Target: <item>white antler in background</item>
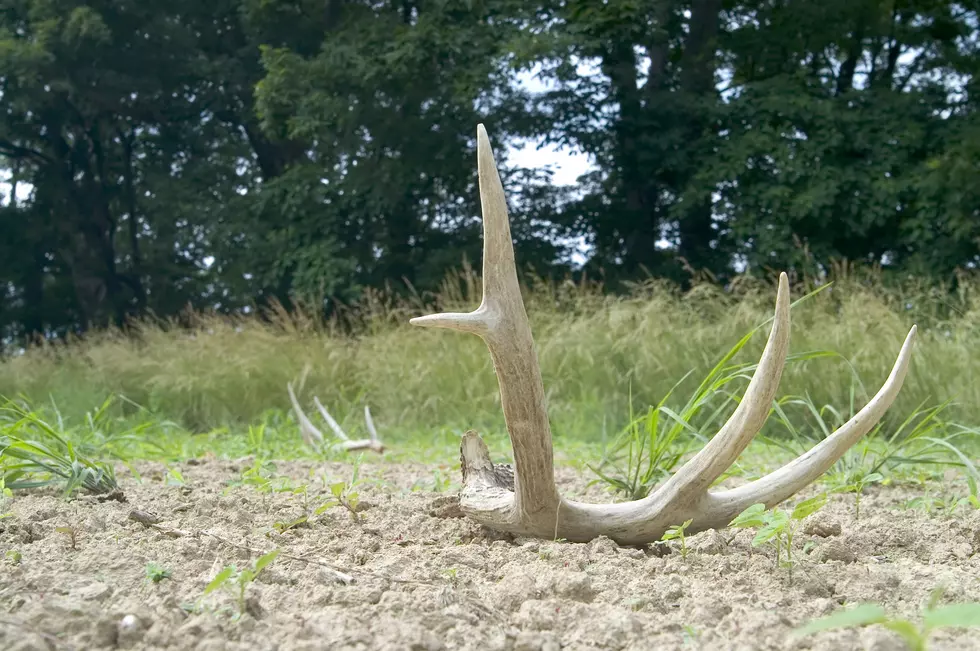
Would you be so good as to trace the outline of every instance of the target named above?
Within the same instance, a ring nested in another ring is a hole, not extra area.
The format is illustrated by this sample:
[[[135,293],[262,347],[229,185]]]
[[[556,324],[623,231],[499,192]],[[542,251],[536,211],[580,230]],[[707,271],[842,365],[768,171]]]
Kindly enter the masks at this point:
[[[380,454],[384,452],[384,446],[381,442],[376,429],[368,405],[363,409],[367,428],[370,438],[368,439],[351,440],[336,421],[328,412],[315,395],[314,403],[323,418],[339,440],[338,445],[348,451],[370,449]],[[293,409],[297,417],[304,440],[308,446],[316,447],[323,444],[325,438],[323,434],[310,420],[300,406],[291,384],[287,382],[287,389]]]
[[[916,330],[913,325],[886,382],[870,402],[855,416],[825,440],[789,464],[757,480],[733,490],[709,491],[709,487],[738,457],[766,421],[776,392],[789,346],[790,333],[789,286],[786,274],[780,274],[774,321],[762,358],[738,407],[714,438],[660,487],[644,499],[625,503],[591,504],[562,499],[554,482],[552,441],[543,384],[526,312],[518,283],[506,201],[486,131],[478,125],[478,162],[484,233],[483,302],[474,312],[431,315],[411,319],[413,325],[448,328],[479,335],[488,347],[498,379],[502,407],[513,450],[515,470],[512,489],[491,461],[487,446],[475,432],[466,432],[461,443],[463,483],[459,506],[465,515],[493,529],[520,535],[587,541],[603,534],[625,545],[658,541],[669,526],[692,520],[688,533],[727,526],[735,516],[750,505],[761,502],[770,507],[792,496],[830,468],[853,444],[877,423],[899,392],[907,371]]]

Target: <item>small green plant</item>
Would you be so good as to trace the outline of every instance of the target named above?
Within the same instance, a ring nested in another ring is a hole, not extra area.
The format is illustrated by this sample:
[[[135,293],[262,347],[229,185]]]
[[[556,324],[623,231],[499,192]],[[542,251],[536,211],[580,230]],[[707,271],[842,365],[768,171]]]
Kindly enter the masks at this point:
[[[445,575],[448,582],[453,588],[457,588],[459,583],[459,577],[457,568],[451,568],[444,570],[443,575]]]
[[[273,524],[273,528],[280,534],[284,534],[289,530],[300,527],[308,527],[308,515],[304,515],[291,521],[285,522],[278,521]]]
[[[165,579],[171,578],[171,572],[169,569],[165,568],[154,562],[149,562],[145,567],[145,574],[147,579],[153,583],[159,583]]]
[[[19,490],[39,487],[61,482],[65,482],[64,495],[69,496],[79,489],[96,494],[108,493],[118,488],[112,464],[94,460],[79,450],[66,434],[47,422],[27,406],[9,400],[0,407],[0,474],[3,478],[5,489]]]
[[[19,565],[22,560],[22,553],[18,550],[12,549],[5,552],[5,559],[9,564],[14,565]]]
[[[440,467],[432,470],[432,477],[431,481],[427,482],[421,479],[415,481],[411,487],[412,492],[424,491],[437,492],[449,492],[454,486],[451,476],[445,473]]]
[[[167,475],[165,479],[165,485],[170,486],[185,486],[186,484],[185,480],[180,470],[174,467],[168,467],[167,471]]]
[[[280,550],[274,550],[257,558],[250,566],[240,570],[234,565],[225,566],[205,588],[201,600],[220,589],[224,589],[234,598],[237,611],[236,618],[243,616],[248,610],[246,595],[249,586],[257,578],[260,573],[278,557]]]
[[[899,635],[904,641],[910,651],[927,651],[928,638],[934,630],[942,628],[961,628],[980,627],[980,603],[966,603],[937,606],[932,598],[922,617],[922,622],[919,626],[909,620],[890,617],[881,605],[868,603],[858,605],[852,609],[839,611],[826,617],[815,620],[791,632],[791,637],[804,637],[821,631],[862,627],[872,625],[881,625]]]
[[[69,547],[73,551],[77,549],[78,531],[75,527],[69,526],[56,527],[55,531],[65,536]]]
[[[671,526],[663,535],[661,540],[665,542],[673,540],[680,540],[680,552],[683,559],[686,559],[688,553],[688,549],[686,545],[686,538],[685,533],[686,529],[693,521],[693,519],[689,519],[682,524]]]
[[[839,483],[831,487],[830,492],[835,493],[854,493],[854,515],[856,521],[860,516],[860,502],[864,489],[870,484],[882,482],[885,478],[881,473],[875,472],[864,474],[860,472],[852,473]]]
[[[358,455],[353,464],[352,479],[348,482],[336,482],[329,485],[331,497],[315,510],[315,515],[319,515],[332,508],[339,506],[347,510],[353,521],[359,522],[361,517],[359,510],[359,496],[355,489],[358,484],[359,468],[362,457]]]
[[[683,625],[683,642],[684,646],[692,645],[696,645],[700,637],[700,632],[694,627],[690,625]]]
[[[764,504],[758,503],[747,508],[728,525],[734,528],[759,528],[751,543],[753,547],[768,543],[774,544],[776,566],[785,565],[789,570],[790,581],[792,581],[792,570],[795,562],[792,555],[793,540],[796,529],[803,520],[823,508],[827,502],[827,493],[822,493],[797,504],[790,513],[777,508],[767,510]],[[782,560],[782,549],[785,549],[785,561]]]
[[[971,506],[975,508],[980,508],[980,503],[975,495],[971,495],[964,497],[951,494],[940,496],[935,496],[927,494],[908,500],[905,505],[905,509],[916,510],[922,510],[930,514],[936,512],[940,513],[943,517],[950,518],[954,516],[956,510],[962,506]]]

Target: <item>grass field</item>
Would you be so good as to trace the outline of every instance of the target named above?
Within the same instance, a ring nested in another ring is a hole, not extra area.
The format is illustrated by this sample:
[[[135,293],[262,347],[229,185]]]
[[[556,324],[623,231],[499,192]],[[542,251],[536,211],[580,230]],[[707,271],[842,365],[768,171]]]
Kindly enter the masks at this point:
[[[288,408],[286,382],[295,382],[306,405],[315,394],[352,430],[360,427],[363,404],[369,404],[379,425],[393,436],[426,436],[444,429],[502,430],[496,382],[486,349],[477,337],[413,328],[407,320],[432,308],[473,309],[480,291],[472,275],[448,281],[444,293],[423,302],[396,302],[377,295],[367,299],[346,318],[353,328],[315,321],[301,313],[278,313],[232,320],[198,314],[188,330],[145,320],[128,332],[94,333],[81,342],[36,348],[0,363],[0,396],[25,396],[33,405],[55,405],[66,420],[78,420],[112,394],[126,398],[117,407],[133,414],[133,403],[146,410],[139,418],[167,419],[197,433],[225,426],[241,428]],[[671,401],[682,405],[705,373],[747,332],[769,320],[775,293],[772,285],[744,283],[728,296],[706,284],[683,296],[658,283],[640,286],[628,297],[607,297],[592,287],[538,284],[526,294],[556,437],[596,443],[621,429],[628,420],[630,395],[635,411],[657,403],[680,381]],[[886,289],[879,281],[846,277],[793,308],[792,354],[805,357],[787,366],[780,395],[808,396],[816,406],[830,405],[845,414],[862,404],[884,379],[911,324],[920,329],[909,379],[885,422],[895,427],[915,408],[952,400],[947,415],[961,423],[980,424],[980,285],[968,283],[953,297],[914,284]],[[759,330],[736,360],[754,363],[765,342],[766,328]],[[813,288],[796,288],[794,300]],[[829,356],[808,357],[817,350]]]

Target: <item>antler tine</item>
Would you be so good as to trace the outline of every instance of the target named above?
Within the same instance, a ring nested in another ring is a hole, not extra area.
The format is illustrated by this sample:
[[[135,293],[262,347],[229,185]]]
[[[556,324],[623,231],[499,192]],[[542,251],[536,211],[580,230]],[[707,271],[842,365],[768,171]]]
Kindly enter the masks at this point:
[[[350,439],[338,424],[319,401],[318,397],[314,396],[314,403],[323,418],[331,429],[337,436],[339,438],[344,441],[349,441]]]
[[[300,406],[293,389],[291,383],[287,383],[287,390],[295,413],[299,422],[301,433],[307,445],[314,446],[323,442],[324,436],[322,432],[314,426]]]
[[[764,503],[768,508],[785,500],[814,481],[833,466],[856,442],[874,427],[898,395],[908,371],[917,328],[913,325],[907,336],[890,374],[877,393],[862,409],[843,425],[813,448],[777,470],[750,483],[731,490],[708,493],[707,497],[705,521],[713,521],[723,526],[746,508],[756,503]]]
[[[495,334],[502,335],[509,324],[500,323],[502,316],[509,321],[527,320],[518,282],[506,200],[485,126],[481,124],[477,128],[478,166],[484,236],[483,259],[483,298],[480,306],[471,313],[444,313],[413,318],[411,324],[424,327],[439,327],[473,333],[485,338]]]
[[[371,415],[370,410],[368,405],[365,405],[364,410],[364,417],[366,422],[366,426],[370,436],[371,440],[377,442],[380,440]]]
[[[683,500],[687,497],[697,500],[722,473],[729,468],[766,422],[778,388],[788,351],[790,338],[790,295],[788,279],[786,273],[780,273],[774,319],[768,341],[755,372],[737,408],[716,435],[692,458],[679,469],[658,491],[671,498]]]
[[[413,325],[448,328],[478,334],[488,346],[497,376],[505,422],[512,442],[516,473],[514,497],[517,513],[527,516],[541,512],[553,512],[559,501],[554,481],[553,453],[543,384],[531,333],[518,282],[506,200],[486,130],[481,123],[477,130],[478,165],[484,237],[483,266],[483,298],[478,309],[468,314],[446,313],[410,319]]]

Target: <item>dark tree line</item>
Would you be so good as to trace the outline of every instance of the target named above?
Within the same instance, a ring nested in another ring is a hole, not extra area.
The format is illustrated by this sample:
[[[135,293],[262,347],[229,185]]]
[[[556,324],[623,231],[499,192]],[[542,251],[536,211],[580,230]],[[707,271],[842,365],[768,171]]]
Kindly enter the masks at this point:
[[[546,171],[511,169],[507,174],[519,256],[541,274],[569,273],[568,236],[584,236],[592,249],[584,271],[616,282],[651,273],[681,281],[703,271],[722,281],[742,270],[761,274],[772,268],[814,272],[841,258],[942,280],[980,258],[979,3],[930,0],[606,0],[400,0],[368,3],[357,0],[0,0],[0,236],[0,337],[8,342],[119,323],[136,314],[172,316],[188,306],[234,310],[271,300],[353,300],[364,287],[386,284],[433,290],[449,269],[481,255],[474,151],[475,125],[486,122],[499,155],[520,138],[576,147],[597,162],[574,193],[549,185]],[[533,94],[516,80],[532,70],[549,88]]]

